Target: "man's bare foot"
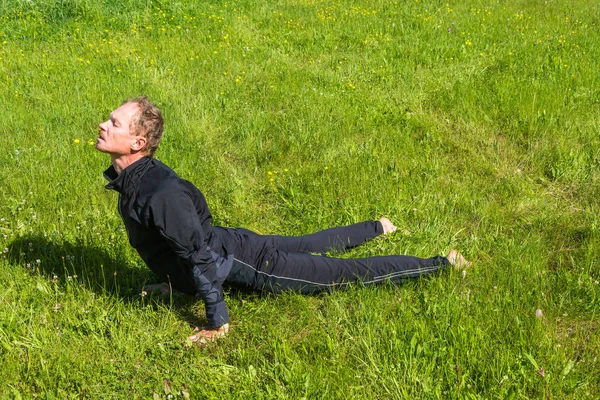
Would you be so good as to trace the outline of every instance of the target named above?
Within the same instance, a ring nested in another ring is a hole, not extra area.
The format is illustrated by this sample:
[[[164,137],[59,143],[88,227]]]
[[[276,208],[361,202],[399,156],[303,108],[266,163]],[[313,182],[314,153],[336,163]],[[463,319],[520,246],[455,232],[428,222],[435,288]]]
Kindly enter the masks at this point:
[[[398,229],[397,228],[388,218],[384,217],[383,217],[379,219],[379,220],[382,225],[383,229],[383,234],[389,234],[394,232]]]
[[[224,337],[228,333],[229,327],[227,323],[222,326],[218,328],[214,329],[209,329],[198,327],[194,328],[193,332],[195,332],[194,334],[188,337],[188,338],[192,343],[205,344],[209,341],[215,341],[216,339]]]
[[[169,295],[171,289],[169,285],[167,283],[163,282],[164,283],[145,285],[144,287],[144,291],[149,293],[154,292],[159,292],[160,295],[164,296]]]
[[[453,249],[448,253],[447,258],[452,266],[453,265],[456,269],[459,269],[471,265],[471,263],[465,259],[463,255],[461,253],[454,249]]]

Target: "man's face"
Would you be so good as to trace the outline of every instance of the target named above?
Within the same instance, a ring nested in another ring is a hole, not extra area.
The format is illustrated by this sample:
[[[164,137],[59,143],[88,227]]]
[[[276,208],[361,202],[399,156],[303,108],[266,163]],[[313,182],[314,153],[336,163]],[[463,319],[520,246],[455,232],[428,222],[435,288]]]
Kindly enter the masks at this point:
[[[95,146],[97,150],[117,156],[131,154],[136,138],[130,131],[131,122],[138,112],[138,105],[134,103],[126,103],[121,106],[112,112],[109,119],[99,125],[99,129],[97,141]]]

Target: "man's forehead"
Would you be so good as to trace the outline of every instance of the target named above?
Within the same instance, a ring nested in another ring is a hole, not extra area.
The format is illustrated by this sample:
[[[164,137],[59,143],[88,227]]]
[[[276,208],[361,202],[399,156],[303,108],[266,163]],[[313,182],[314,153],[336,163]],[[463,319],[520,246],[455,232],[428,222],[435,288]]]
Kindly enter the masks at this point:
[[[129,117],[131,117],[137,113],[139,106],[135,103],[125,103],[111,113],[111,117],[114,118],[121,119]]]

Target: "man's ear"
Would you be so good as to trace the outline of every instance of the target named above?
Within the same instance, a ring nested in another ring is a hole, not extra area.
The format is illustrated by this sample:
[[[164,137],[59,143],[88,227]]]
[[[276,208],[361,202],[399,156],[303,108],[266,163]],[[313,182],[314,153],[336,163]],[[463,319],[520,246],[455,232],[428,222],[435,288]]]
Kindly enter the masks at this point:
[[[144,149],[147,143],[147,141],[146,137],[139,135],[141,136],[135,136],[133,141],[131,145],[131,149],[136,152],[140,151]]]

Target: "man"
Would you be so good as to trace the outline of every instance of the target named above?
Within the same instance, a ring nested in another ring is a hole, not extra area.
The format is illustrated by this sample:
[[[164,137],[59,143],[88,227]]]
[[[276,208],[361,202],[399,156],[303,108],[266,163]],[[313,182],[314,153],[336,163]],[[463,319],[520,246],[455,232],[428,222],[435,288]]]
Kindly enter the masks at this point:
[[[268,291],[294,290],[300,292],[326,290],[359,281],[369,284],[415,277],[436,271],[450,264],[459,267],[469,263],[454,249],[447,256],[424,259],[407,256],[388,256],[359,259],[345,259],[316,256],[311,253],[325,253],[332,250],[341,251],[357,246],[379,235],[393,232],[397,229],[387,218],[331,229],[301,237],[263,236],[244,229],[223,228],[211,224],[212,218],[203,195],[193,184],[180,178],[170,168],[153,158],[163,134],[163,118],[159,109],[144,96],[125,102],[111,113],[108,120],[100,124],[96,146],[97,150],[110,154],[112,165],[103,173],[109,182],[105,188],[119,191],[118,207],[127,230],[130,244],[136,249],[146,264],[164,283],[146,288],[167,291],[172,288],[204,299],[209,328],[196,329],[190,340],[203,342],[225,335],[228,330],[229,318],[223,295],[222,284],[227,283]]]

